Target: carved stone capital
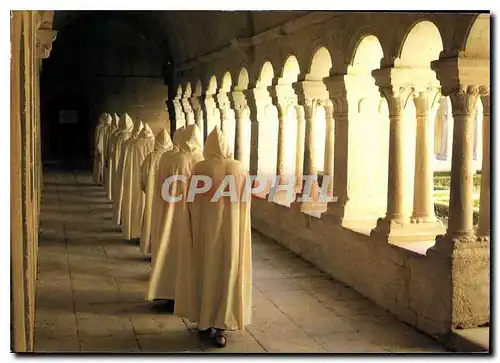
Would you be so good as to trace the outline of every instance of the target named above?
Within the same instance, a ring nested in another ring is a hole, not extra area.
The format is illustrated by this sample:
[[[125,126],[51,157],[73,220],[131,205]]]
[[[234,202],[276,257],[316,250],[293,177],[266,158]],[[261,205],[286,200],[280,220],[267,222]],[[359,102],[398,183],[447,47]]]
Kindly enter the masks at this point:
[[[441,97],[440,88],[430,86],[424,91],[417,92],[413,100],[415,105],[417,116],[425,116],[432,112],[439,104],[439,101]]]
[[[229,94],[229,100],[231,104],[231,106],[235,111],[243,108],[247,106],[247,101],[245,95],[242,91],[234,91]]]
[[[452,105],[452,112],[454,116],[462,116],[467,115],[474,114],[476,110],[476,105],[478,100],[480,96],[480,87],[473,85],[462,85],[462,84],[451,88],[447,88],[446,93],[450,98]]]
[[[481,86],[479,90],[480,92],[481,99],[483,106],[483,115],[485,115],[489,116],[490,114],[490,87],[488,86]]]
[[[57,35],[57,31],[49,29],[38,29],[36,36],[36,54],[37,58],[41,58],[43,59],[48,58],[52,49],[52,42],[56,39]]]
[[[383,97],[387,100],[389,111],[389,115],[401,115],[405,108],[408,101],[412,99],[416,96],[414,87],[405,85],[406,86],[396,86],[384,87],[380,88],[380,92]]]
[[[305,81],[295,82],[292,86],[296,94],[298,103],[302,105],[307,106],[307,100],[316,100],[327,99],[329,98],[329,94],[326,87],[322,81],[310,81]]]

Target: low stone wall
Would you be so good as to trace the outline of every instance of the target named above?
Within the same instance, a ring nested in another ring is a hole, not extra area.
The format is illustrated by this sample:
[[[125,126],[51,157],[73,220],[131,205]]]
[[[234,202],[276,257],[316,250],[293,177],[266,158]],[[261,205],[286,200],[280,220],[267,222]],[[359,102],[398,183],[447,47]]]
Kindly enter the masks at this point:
[[[416,328],[436,338],[450,331],[451,324],[452,294],[451,269],[447,263],[435,255],[427,256],[386,243],[369,236],[369,227],[365,233],[354,231],[337,224],[325,213],[320,219],[265,200],[255,198],[252,202],[252,227],[275,240],[318,267],[326,273],[348,285]]]

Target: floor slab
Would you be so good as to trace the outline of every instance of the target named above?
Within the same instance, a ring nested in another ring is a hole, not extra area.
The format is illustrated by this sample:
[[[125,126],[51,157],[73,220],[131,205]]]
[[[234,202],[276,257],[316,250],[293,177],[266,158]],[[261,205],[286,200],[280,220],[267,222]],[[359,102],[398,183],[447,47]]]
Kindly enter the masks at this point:
[[[228,345],[222,350],[199,338],[194,324],[170,314],[158,304],[145,301],[145,297],[151,262],[140,256],[137,241],[123,241],[118,227],[113,225],[111,203],[107,201],[103,187],[92,184],[91,173],[46,171],[44,177],[46,182],[42,199],[35,339],[35,352],[111,352],[200,353],[354,353],[446,352],[437,343],[396,319],[390,314],[345,285],[331,279],[319,270],[268,238],[253,230],[253,318],[246,331],[228,333]]]

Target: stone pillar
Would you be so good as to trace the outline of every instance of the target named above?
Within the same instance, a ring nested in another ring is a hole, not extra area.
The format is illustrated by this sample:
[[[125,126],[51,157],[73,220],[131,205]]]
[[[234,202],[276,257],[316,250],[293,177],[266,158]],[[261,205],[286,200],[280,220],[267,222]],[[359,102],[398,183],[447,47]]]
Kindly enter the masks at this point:
[[[467,89],[461,88],[452,89],[449,95],[451,100],[454,122],[452,156],[451,183],[450,190],[449,215],[449,220],[447,234],[452,236],[473,235],[473,202],[472,198],[473,186],[473,176],[474,172],[472,166],[474,119],[475,108],[479,98],[479,92],[477,87],[468,87]]]
[[[302,180],[304,173],[304,162],[305,140],[305,112],[303,106],[298,105],[296,108],[297,118],[297,135],[296,158],[296,166],[295,170],[296,182],[296,189],[298,193],[302,188]]]
[[[282,84],[280,78],[273,80],[273,86],[267,87],[273,103],[276,107],[278,111],[278,136],[277,159],[277,167],[276,174],[280,177],[280,181],[282,181],[285,175],[284,168],[285,160],[284,162],[285,155],[284,144],[285,130],[288,125],[285,125],[286,109],[288,105],[297,103],[297,98],[290,84]]]
[[[194,117],[194,122],[198,127],[200,130],[202,136],[203,134],[203,123],[204,125],[203,118],[203,113],[199,97],[197,96],[191,96],[193,97],[189,98],[189,102],[193,111]]]
[[[217,119],[216,114],[218,113],[216,112],[217,106],[213,95],[209,94],[206,94],[205,97],[204,103],[206,119],[206,125],[205,132],[206,136],[205,137],[212,131],[216,124],[220,126],[220,119]]]
[[[180,101],[185,117],[185,124],[186,126],[195,123],[195,119],[193,110],[187,97],[183,97]]]
[[[315,129],[315,120],[316,112],[318,105],[318,100],[309,98],[304,98],[306,99],[299,100],[304,108],[305,124],[305,132],[304,155],[304,170],[303,168],[304,175],[317,175],[317,170],[315,164],[316,154]]]
[[[326,145],[325,150],[325,157],[324,176],[329,177],[327,191],[329,197],[333,196],[334,178],[333,180],[334,172],[334,158],[335,138],[333,112],[333,106],[331,100],[325,100],[324,103],[326,118],[326,136],[325,141]],[[321,189],[324,189],[323,185]]]
[[[489,87],[481,87],[481,100],[483,105],[482,140],[482,163],[481,178],[480,201],[479,211],[478,232],[478,236],[483,237],[490,237],[490,154],[490,96]]]
[[[249,155],[246,155],[245,144],[245,110],[248,108],[245,96],[241,90],[233,90],[230,95],[230,100],[235,113],[235,146],[234,155],[235,159],[243,162],[248,163],[248,159]]]
[[[266,154],[265,142],[268,142],[273,139],[273,135],[270,135],[270,131],[275,131],[270,129],[270,125],[272,125],[272,120],[268,119],[266,112],[266,108],[272,105],[272,101],[266,88],[254,87],[244,91],[245,96],[250,110],[251,128],[251,144],[250,167],[250,173],[253,175],[259,175],[269,177],[275,174],[276,170],[271,168],[267,163],[273,156]]]
[[[173,102],[175,113],[174,118],[175,116],[175,130],[179,129],[180,128],[185,125],[185,116],[181,102],[181,95],[177,95],[173,100]]]
[[[419,92],[417,97],[414,100],[416,108],[417,133],[416,138],[415,165],[413,210],[412,222],[416,223],[435,222],[436,220],[434,209],[433,196],[433,170],[432,165],[434,154],[434,148],[433,137],[434,133],[433,122],[437,111],[436,107],[435,100],[440,97],[440,92],[438,88],[429,88],[424,92]]]
[[[376,231],[388,236],[393,231],[395,227],[401,226],[410,221],[404,210],[404,159],[403,152],[404,146],[403,128],[404,110],[406,102],[412,97],[414,90],[412,87],[397,87],[385,87],[381,89],[381,93],[386,99],[388,103],[390,123],[389,148],[388,188],[387,193],[387,210],[385,218],[378,220],[377,224]]]
[[[315,126],[315,119],[317,107],[322,107],[322,101],[328,99],[328,92],[323,82],[319,81],[304,80],[296,82],[292,85],[296,93],[299,105],[303,107],[304,125],[303,162],[303,167],[302,172],[304,176],[315,176],[317,179],[317,170],[315,165],[316,155]],[[317,200],[319,189],[317,181],[314,181],[311,188],[310,195],[306,196],[303,189],[301,198],[307,197],[311,198],[313,202],[304,203],[296,202],[294,204],[300,207],[301,212],[311,212],[316,214],[323,213],[326,209],[326,203],[322,203]],[[299,135],[302,130],[298,130]],[[299,122],[299,128],[301,127]]]

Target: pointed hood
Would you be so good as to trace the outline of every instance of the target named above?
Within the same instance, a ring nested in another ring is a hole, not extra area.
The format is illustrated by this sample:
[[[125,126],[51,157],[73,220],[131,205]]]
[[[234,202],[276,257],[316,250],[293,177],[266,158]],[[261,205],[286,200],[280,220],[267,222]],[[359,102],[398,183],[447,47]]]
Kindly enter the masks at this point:
[[[176,130],[173,137],[173,146],[178,149],[181,142],[182,142],[183,134],[185,132],[185,128],[183,125],[182,127]]]
[[[162,150],[168,151],[173,149],[173,143],[170,137],[170,136],[165,129],[162,129],[155,137],[155,144],[154,149],[155,151]]]
[[[133,128],[131,137],[134,138],[138,138],[144,126],[141,120],[138,120],[138,121],[134,123],[134,127]]]
[[[150,127],[147,123],[144,123],[144,126],[141,131],[138,137],[139,138],[150,138],[154,137],[154,135]]]
[[[119,121],[120,126],[120,130],[123,132],[129,132],[133,130],[134,124],[130,116],[126,113],[124,113],[120,119],[120,123]]]
[[[110,114],[108,113],[106,113],[105,116],[105,125],[110,126],[112,122],[112,118]]]
[[[217,125],[209,135],[206,140],[203,153],[205,159],[217,159],[221,160],[226,159],[233,159],[233,154],[231,150],[226,136]]]
[[[114,129],[118,129],[119,127],[119,120],[120,120],[117,114],[115,112],[112,117],[112,127],[113,125]]]
[[[188,125],[182,133],[181,139],[179,143],[179,147],[180,151],[189,152],[201,151],[202,147],[202,143],[201,134],[199,129],[197,125],[193,124]]]
[[[99,124],[103,125],[106,124],[106,119],[107,113],[102,113],[99,117]]]

